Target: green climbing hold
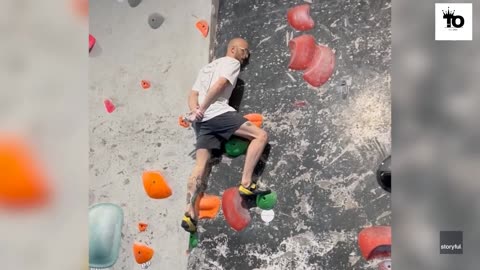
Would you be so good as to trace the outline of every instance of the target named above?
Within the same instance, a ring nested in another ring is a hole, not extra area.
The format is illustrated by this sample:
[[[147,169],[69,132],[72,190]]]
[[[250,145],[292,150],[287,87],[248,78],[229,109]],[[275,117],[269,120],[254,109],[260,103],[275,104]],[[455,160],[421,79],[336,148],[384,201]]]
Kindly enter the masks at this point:
[[[198,234],[196,233],[190,233],[189,242],[189,250],[193,249],[194,248],[198,245]]]
[[[225,151],[227,155],[233,157],[237,157],[241,155],[246,153],[249,143],[249,141],[243,139],[238,137],[232,136],[225,144]]]
[[[256,203],[258,207],[264,210],[269,210],[273,209],[276,204],[277,200],[277,194],[273,191],[270,193],[266,194],[258,195],[256,199]]]

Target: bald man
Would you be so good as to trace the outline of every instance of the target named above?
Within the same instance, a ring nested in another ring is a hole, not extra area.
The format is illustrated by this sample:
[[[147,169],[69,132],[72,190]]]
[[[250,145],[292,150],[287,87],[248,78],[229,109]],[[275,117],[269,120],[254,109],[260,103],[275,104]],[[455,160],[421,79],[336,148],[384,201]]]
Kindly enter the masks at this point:
[[[198,209],[195,205],[199,196],[206,188],[205,180],[207,164],[214,149],[221,149],[221,144],[226,141],[233,135],[245,138],[251,141],[247,150],[243,172],[239,187],[239,193],[243,196],[255,196],[268,190],[262,190],[252,181],[253,171],[267,143],[268,137],[265,131],[249,122],[234,109],[228,103],[238,77],[241,65],[249,58],[249,46],[246,40],[238,37],[229,41],[226,56],[215,60],[201,69],[193,86],[188,99],[188,104],[191,111],[190,116],[196,136],[196,164],[188,181],[187,202],[186,210],[181,225],[187,232],[195,232],[197,228]]]

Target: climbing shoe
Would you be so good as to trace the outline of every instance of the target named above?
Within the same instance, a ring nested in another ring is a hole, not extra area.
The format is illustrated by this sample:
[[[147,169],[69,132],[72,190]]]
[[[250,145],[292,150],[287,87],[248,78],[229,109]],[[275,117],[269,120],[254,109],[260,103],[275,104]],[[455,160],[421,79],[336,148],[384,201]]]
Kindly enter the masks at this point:
[[[240,195],[245,196],[256,196],[258,195],[267,194],[271,192],[271,190],[267,189],[261,189],[257,184],[252,182],[248,187],[244,187],[241,183],[239,186],[239,191]]]
[[[197,221],[190,217],[191,216],[187,213],[186,212],[183,218],[182,217],[181,227],[186,231],[192,233],[196,232],[197,228]]]

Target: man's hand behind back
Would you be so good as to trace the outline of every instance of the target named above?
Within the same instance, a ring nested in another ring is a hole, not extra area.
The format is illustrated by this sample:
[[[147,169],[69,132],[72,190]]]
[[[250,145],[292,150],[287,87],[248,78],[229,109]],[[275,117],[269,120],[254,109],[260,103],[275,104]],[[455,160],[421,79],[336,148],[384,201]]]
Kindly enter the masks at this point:
[[[201,107],[197,107],[196,109],[190,112],[188,116],[188,120],[191,122],[200,121],[202,120],[204,116],[204,112],[199,108]]]

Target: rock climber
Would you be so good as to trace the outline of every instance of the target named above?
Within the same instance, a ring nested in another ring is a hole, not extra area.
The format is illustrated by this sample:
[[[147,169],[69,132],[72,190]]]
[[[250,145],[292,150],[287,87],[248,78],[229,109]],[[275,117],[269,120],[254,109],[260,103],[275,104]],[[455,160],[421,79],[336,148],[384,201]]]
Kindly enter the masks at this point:
[[[226,56],[215,60],[203,67],[199,72],[188,98],[188,105],[190,109],[189,119],[192,123],[196,136],[196,164],[188,180],[186,202],[186,211],[181,223],[182,228],[192,233],[197,230],[198,207],[196,207],[197,199],[206,188],[207,165],[210,159],[212,149],[221,149],[222,142],[227,141],[233,134],[251,141],[247,150],[242,177],[238,189],[241,196],[254,196],[269,191],[260,189],[258,185],[252,181],[254,169],[268,141],[268,136],[266,131],[254,125],[237,112],[234,108],[229,105],[229,99],[236,84],[241,67],[248,59],[250,55],[248,42],[241,38],[233,38],[228,44]]]

